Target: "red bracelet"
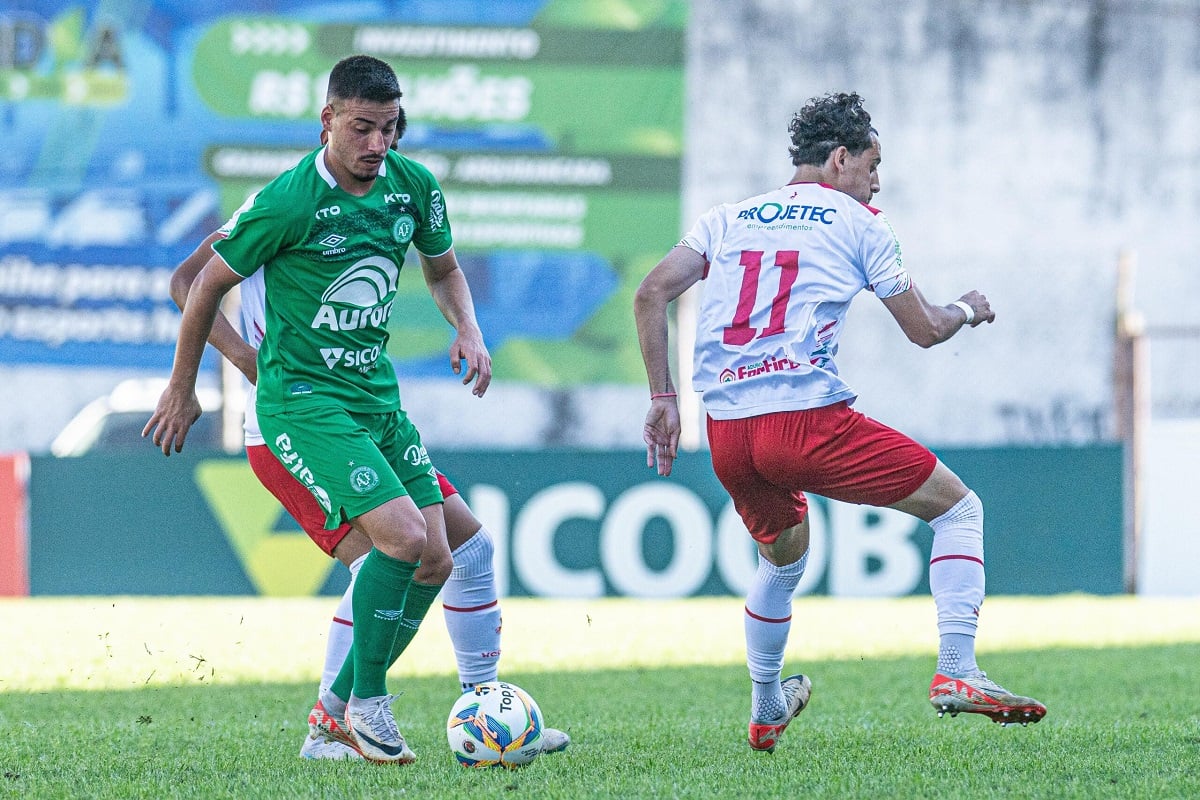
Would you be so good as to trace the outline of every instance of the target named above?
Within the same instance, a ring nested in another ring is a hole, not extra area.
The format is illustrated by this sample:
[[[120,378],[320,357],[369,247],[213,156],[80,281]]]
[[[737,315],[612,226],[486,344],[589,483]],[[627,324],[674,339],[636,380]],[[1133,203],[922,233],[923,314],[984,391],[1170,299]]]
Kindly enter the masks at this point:
[[[674,392],[665,392],[661,393],[651,393],[651,399],[665,398],[670,397],[676,397],[678,393]]]

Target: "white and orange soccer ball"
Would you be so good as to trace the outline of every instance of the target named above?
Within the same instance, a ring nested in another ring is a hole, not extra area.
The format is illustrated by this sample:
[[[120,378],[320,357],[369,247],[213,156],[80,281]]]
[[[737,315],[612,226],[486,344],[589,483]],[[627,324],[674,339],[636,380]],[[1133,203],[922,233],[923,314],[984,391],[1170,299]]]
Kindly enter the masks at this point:
[[[541,750],[543,719],[539,706],[528,693],[514,684],[498,681],[479,684],[458,698],[451,709],[447,723],[447,734],[450,748],[459,763],[468,767],[485,767],[500,766],[511,768],[527,765],[535,759]]]

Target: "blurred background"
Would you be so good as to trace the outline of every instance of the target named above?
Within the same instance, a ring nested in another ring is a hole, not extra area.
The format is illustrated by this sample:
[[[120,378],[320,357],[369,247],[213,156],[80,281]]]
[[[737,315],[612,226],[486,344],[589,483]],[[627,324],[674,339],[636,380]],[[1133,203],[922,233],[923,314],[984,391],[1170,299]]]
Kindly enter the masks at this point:
[[[709,470],[698,405],[686,396],[689,453],[669,482],[642,471],[641,429],[647,390],[630,309],[636,284],[704,210],[784,184],[791,176],[786,126],[811,96],[854,89],[864,96],[882,141],[880,206],[893,223],[915,282],[937,303],[977,288],[989,296],[998,320],[926,352],[913,347],[869,294],[854,306],[837,363],[861,396],[856,407],[926,442],[976,489],[988,507],[989,592],[1200,592],[1200,540],[1188,494],[1200,463],[1200,314],[1188,300],[1200,287],[1194,261],[1200,238],[1200,0],[812,0],[580,0],[287,2],[5,0],[0,22],[0,454],[0,593],[335,593],[343,578],[256,485],[240,454],[241,383],[210,353],[202,379],[207,412],[183,456],[165,461],[138,435],[169,372],[179,317],[165,291],[171,270],[252,192],[315,146],[328,69],[342,56],[361,51],[389,60],[399,74],[410,125],[401,149],[432,168],[444,187],[455,240],[494,359],[496,379],[485,399],[473,398],[448,371],[449,332],[417,275],[408,275],[389,346],[405,402],[433,455],[504,544],[501,576],[507,592],[540,596],[739,594],[754,563],[748,541]],[[929,529],[902,515],[817,502],[818,560],[801,590],[845,596],[923,592]],[[687,342],[689,296],[675,340]]]

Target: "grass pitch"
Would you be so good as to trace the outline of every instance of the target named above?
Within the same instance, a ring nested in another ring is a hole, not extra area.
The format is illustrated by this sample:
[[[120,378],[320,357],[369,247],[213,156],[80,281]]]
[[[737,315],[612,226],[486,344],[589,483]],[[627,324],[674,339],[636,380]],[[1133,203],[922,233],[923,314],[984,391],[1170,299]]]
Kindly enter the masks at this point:
[[[741,629],[741,600],[729,598],[670,602],[506,600],[503,677],[527,688],[539,702],[549,723],[572,734],[572,748],[516,771],[463,769],[454,762],[444,740],[444,721],[457,692],[450,649],[439,615],[433,615],[390,677],[391,689],[405,692],[393,709],[419,760],[410,767],[302,761],[296,757],[318,676],[332,600],[90,598],[0,601],[0,629],[7,634],[0,665],[0,798],[326,798],[331,797],[762,798],[1188,798],[1200,796],[1200,700],[1194,666],[1200,662],[1200,601],[1073,597],[988,599],[978,640],[980,663],[1001,683],[1046,702],[1050,713],[1040,724],[1005,728],[972,715],[938,719],[925,698],[935,647],[933,607],[929,598],[868,601],[798,599],[785,670],[806,672],[814,681],[813,703],[785,734],[774,756],[751,752],[744,742],[748,696]]]

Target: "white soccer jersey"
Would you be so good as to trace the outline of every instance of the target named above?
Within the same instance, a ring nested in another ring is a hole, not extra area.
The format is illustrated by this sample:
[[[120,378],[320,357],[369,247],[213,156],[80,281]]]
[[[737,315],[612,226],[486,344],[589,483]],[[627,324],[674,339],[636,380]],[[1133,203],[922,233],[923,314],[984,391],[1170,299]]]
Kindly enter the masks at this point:
[[[840,191],[818,183],[797,183],[735,203],[718,206],[705,213],[680,243],[702,255],[707,262],[698,319],[693,388],[702,394],[707,413],[716,419],[734,419],[776,412],[816,408],[855,398],[857,394],[839,377],[834,359],[850,301],[865,288],[883,299],[907,290],[911,284],[902,263],[899,244],[884,215]]]
[[[239,284],[240,296],[240,308],[244,337],[256,350],[261,346],[265,332],[265,308],[266,304],[264,270],[259,269]],[[246,446],[261,445],[265,443],[258,425],[256,410],[256,387],[250,385],[247,395],[244,413],[244,442]],[[257,193],[250,195],[243,204],[217,232],[223,237],[228,236],[241,213],[252,205]]]

